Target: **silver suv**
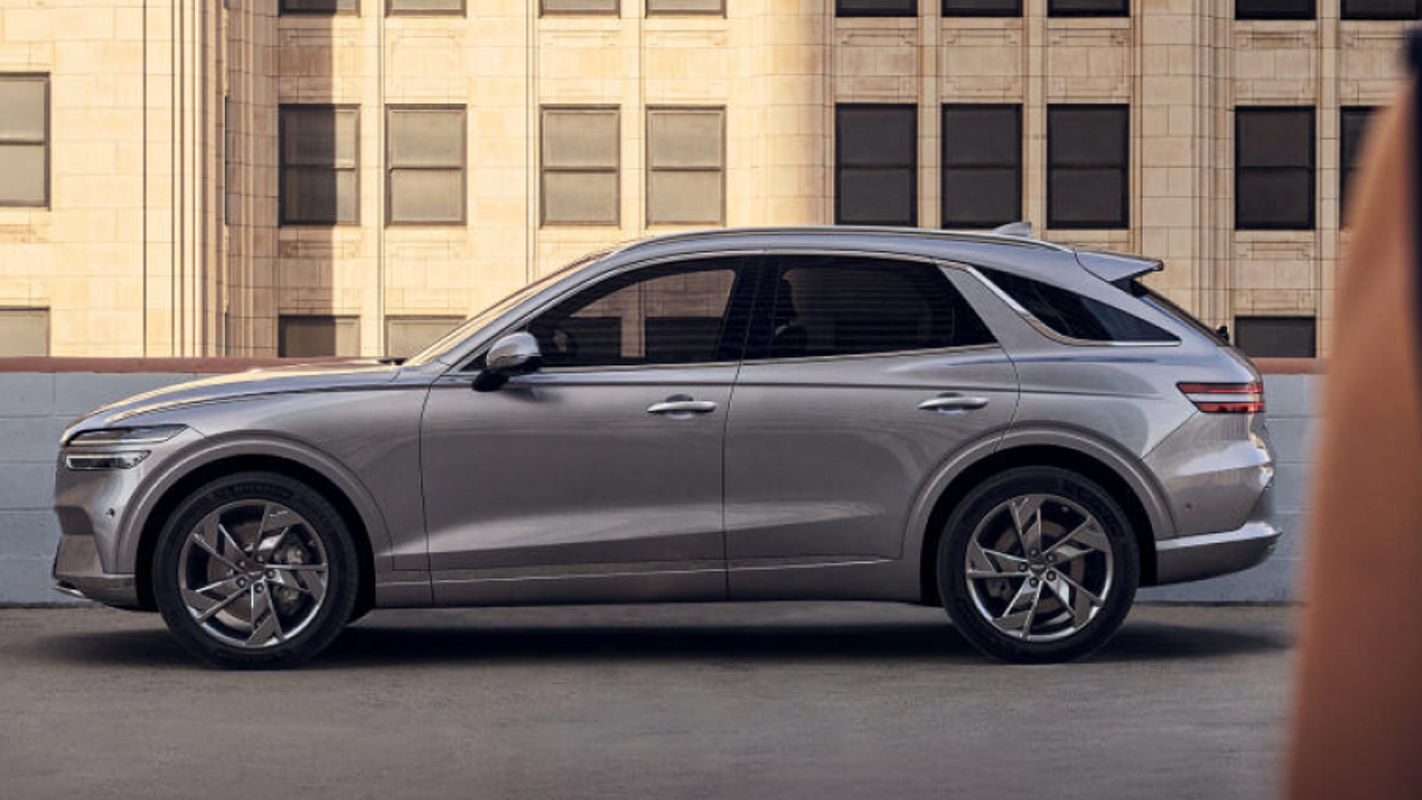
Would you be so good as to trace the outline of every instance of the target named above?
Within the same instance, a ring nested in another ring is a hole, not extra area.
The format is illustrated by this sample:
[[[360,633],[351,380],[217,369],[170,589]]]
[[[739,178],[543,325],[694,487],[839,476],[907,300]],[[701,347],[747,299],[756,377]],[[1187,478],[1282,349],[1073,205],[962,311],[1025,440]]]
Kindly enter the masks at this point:
[[[157,609],[187,650],[223,666],[293,665],[321,652],[349,622],[375,607],[796,599],[880,600],[943,605],[961,633],[984,652],[1011,661],[1056,661],[1089,654],[1118,630],[1139,586],[1187,581],[1251,567],[1270,552],[1279,532],[1265,520],[1274,466],[1263,423],[1261,377],[1244,357],[1136,279],[1162,264],[1138,257],[1079,251],[1020,236],[842,228],[721,230],[651,239],[592,255],[506,298],[403,364],[389,360],[311,365],[223,376],[141,394],[93,412],[64,433],[55,500],[63,533],[53,570],[59,589],[116,606]]]

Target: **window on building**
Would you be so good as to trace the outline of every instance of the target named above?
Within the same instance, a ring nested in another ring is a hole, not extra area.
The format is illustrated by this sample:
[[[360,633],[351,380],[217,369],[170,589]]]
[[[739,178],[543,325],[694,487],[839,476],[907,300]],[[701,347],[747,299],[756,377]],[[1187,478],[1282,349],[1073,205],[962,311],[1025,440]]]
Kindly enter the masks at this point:
[[[1105,303],[1046,283],[991,269],[979,269],[983,274],[1036,319],[1059,335],[1084,342],[1121,342],[1126,343],[1177,342],[1178,338],[1161,328]]]
[[[1354,185],[1355,175],[1360,167],[1361,147],[1368,120],[1376,109],[1372,107],[1353,106],[1340,108],[1340,201],[1339,205],[1340,223],[1346,219],[1346,207],[1350,190],[1350,186]]]
[[[917,224],[917,108],[913,105],[842,104],[836,107],[835,221],[839,224],[898,225],[911,226]]]
[[[387,111],[387,222],[393,224],[463,224],[465,217],[466,109],[462,106],[392,106]]]
[[[280,111],[281,161],[280,200],[282,224],[326,225],[359,222],[358,171],[358,109],[351,107],[313,106],[283,106]]]
[[[387,14],[440,14],[461,15],[465,13],[465,0],[387,0]]]
[[[282,357],[310,358],[315,357],[353,357],[359,355],[359,319],[352,316],[296,315],[281,315],[278,320],[278,355]]]
[[[1235,0],[1236,19],[1314,19],[1316,15],[1315,0]]]
[[[1129,148],[1129,108],[1124,105],[1054,105],[1049,107],[1047,122],[1048,150],[1048,228],[1123,228],[1128,226]]]
[[[648,110],[647,199],[647,224],[722,224],[724,217],[725,150],[724,145],[725,111],[719,108],[652,108]]]
[[[1235,225],[1241,229],[1310,229],[1314,227],[1315,170],[1314,165],[1314,110],[1309,107],[1236,108],[1235,117]]]
[[[235,161],[239,141],[237,133],[234,129],[234,102],[230,96],[224,96],[223,137],[223,160],[224,164],[223,183],[223,221],[231,226],[235,221],[235,211],[238,199],[238,174]]]
[[[49,150],[48,75],[0,74],[0,206],[23,206],[44,207],[49,205]]]
[[[842,17],[913,17],[918,15],[918,0],[836,0],[836,15]]]
[[[359,13],[360,0],[281,0],[280,13],[285,14],[326,14]]]
[[[456,327],[464,320],[461,316],[423,315],[421,316],[392,316],[386,318],[386,354],[391,357],[406,358],[418,352]]]
[[[704,363],[737,360],[744,336],[742,315],[732,313],[732,301],[741,258],[719,258],[644,269],[604,281],[555,306],[528,325],[528,330],[538,339],[546,368]]]
[[[620,114],[617,108],[553,108],[542,109],[542,222],[546,225],[571,224],[595,224],[616,225],[619,221],[619,170]]]
[[[983,322],[937,266],[923,262],[843,256],[790,256],[782,258],[773,302],[766,306],[770,319],[757,321],[756,338],[763,343],[750,358],[781,358],[851,356],[990,344],[994,341]]]
[[[0,308],[0,357],[49,356],[49,310],[41,308]]]
[[[1422,17],[1422,0],[1341,0],[1341,18],[1347,20],[1410,20]]]
[[[1316,321],[1314,317],[1281,317],[1248,316],[1235,318],[1234,341],[1241,350],[1251,357],[1306,357],[1311,358],[1316,356]]]
[[[989,228],[1019,220],[1022,216],[1022,158],[1021,107],[1017,105],[945,105],[942,112],[942,223],[944,227]]]
[[[1129,0],[1048,0],[1048,15],[1058,17],[1074,17],[1129,16]]]
[[[943,0],[942,13],[943,17],[971,17],[976,16],[999,17],[1020,17],[1023,13],[1022,0]]]
[[[725,9],[725,0],[647,0],[647,14],[723,14]]]
[[[619,0],[541,0],[541,10],[543,14],[619,14]]]

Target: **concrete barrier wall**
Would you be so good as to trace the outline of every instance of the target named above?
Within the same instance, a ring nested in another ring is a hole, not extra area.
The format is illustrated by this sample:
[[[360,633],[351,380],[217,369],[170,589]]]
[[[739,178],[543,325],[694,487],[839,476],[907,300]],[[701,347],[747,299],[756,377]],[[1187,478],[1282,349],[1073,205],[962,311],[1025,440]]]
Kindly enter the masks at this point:
[[[74,601],[52,590],[49,572],[59,532],[51,507],[54,470],[60,433],[69,422],[94,408],[132,394],[197,377],[198,372],[0,372],[0,605],[61,604]],[[1297,584],[1303,542],[1302,513],[1308,506],[1306,488],[1312,449],[1314,402],[1320,376],[1309,374],[1273,374],[1266,377],[1268,424],[1278,455],[1276,521],[1287,533],[1276,555],[1261,566],[1244,573],[1186,585],[1143,590],[1141,600],[1177,602],[1282,602],[1299,599]],[[241,363],[185,362],[183,368],[241,369]]]

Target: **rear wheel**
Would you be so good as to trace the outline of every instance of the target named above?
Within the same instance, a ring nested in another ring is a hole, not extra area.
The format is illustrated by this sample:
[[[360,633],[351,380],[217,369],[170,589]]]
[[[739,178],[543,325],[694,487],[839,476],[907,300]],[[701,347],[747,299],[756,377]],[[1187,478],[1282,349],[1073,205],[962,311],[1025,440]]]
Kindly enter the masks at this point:
[[[198,657],[223,667],[285,667],[302,663],[329,646],[352,616],[358,588],[358,562],[351,536],[338,512],[320,493],[300,481],[277,473],[249,472],[221,478],[203,486],[181,503],[165,528],[155,550],[153,584],[157,603],[164,619],[183,646]]]
[[[1008,471],[974,488],[951,515],[939,547],[937,570],[940,591],[950,618],[969,641],[987,654],[1013,662],[1053,662],[1082,657],[1096,650],[1117,631],[1132,605],[1139,578],[1138,548],[1128,518],[1106,490],[1079,474],[1053,467],[1024,467]]]

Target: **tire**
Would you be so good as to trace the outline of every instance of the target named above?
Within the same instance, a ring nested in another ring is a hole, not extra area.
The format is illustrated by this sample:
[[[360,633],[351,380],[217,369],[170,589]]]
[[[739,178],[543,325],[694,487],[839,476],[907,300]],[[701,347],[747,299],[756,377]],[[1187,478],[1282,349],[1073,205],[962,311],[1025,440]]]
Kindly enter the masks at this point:
[[[1050,663],[1086,657],[1108,641],[1116,633],[1131,607],[1139,581],[1139,549],[1129,519],[1111,495],[1094,482],[1074,472],[1054,467],[1019,467],[990,478],[971,490],[948,518],[937,552],[937,580],[947,614],[966,639],[985,654],[1014,663]]]
[[[358,592],[359,564],[352,536],[337,510],[321,493],[302,482],[282,474],[256,471],[237,473],[211,481],[184,499],[166,523],[154,551],[152,581],[156,602],[166,624],[187,652],[223,668],[279,668],[297,666],[329,647],[353,615]]]

